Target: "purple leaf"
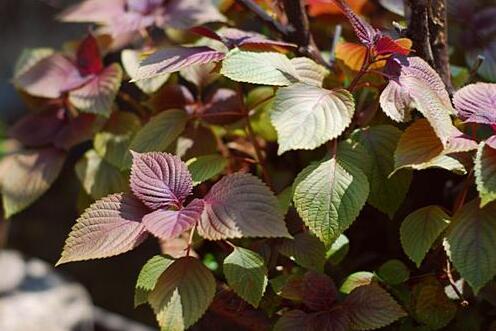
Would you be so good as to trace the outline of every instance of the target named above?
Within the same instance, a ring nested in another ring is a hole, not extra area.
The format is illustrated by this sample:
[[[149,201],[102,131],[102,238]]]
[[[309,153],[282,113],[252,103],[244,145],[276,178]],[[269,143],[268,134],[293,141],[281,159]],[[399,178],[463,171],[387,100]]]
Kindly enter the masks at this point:
[[[375,42],[376,38],[380,36],[380,32],[365,21],[360,17],[354,13],[345,0],[333,0],[334,3],[340,8],[347,18],[353,27],[354,31],[361,43],[369,47],[371,47]]]
[[[56,179],[61,171],[66,158],[66,153],[55,148],[49,147],[48,148],[23,150],[3,156],[0,162],[0,190],[2,194],[3,206],[5,217],[7,218],[23,210],[35,201],[47,191]]]
[[[138,200],[130,194],[119,193],[108,196],[95,202],[82,214],[73,227],[67,239],[60,259],[57,263],[57,265],[70,262],[110,257],[124,253],[133,249],[143,242],[147,236],[145,228],[141,221],[143,217],[148,211],[146,207]]]
[[[126,2],[125,0],[85,0],[69,8],[59,15],[60,20],[68,22],[85,22],[108,23],[115,17],[123,14]]]
[[[20,119],[16,124],[9,129],[9,136],[20,141],[24,146],[33,147],[37,147],[49,144],[53,142],[58,133],[62,128],[64,124],[65,111],[62,109],[52,110],[44,111],[39,113],[29,114]]]
[[[162,74],[175,72],[185,67],[197,64],[203,64],[222,60],[225,56],[225,54],[205,46],[199,47],[174,47],[160,50],[154,53],[144,60],[141,63],[136,75],[137,80],[150,78]]]
[[[277,322],[273,331],[290,331],[313,330],[340,331],[346,331],[350,330],[350,318],[346,308],[340,305],[334,305],[331,310],[315,312],[316,313],[306,313],[300,310],[292,310],[284,314]]]
[[[310,271],[305,274],[303,282],[303,303],[310,309],[314,311],[320,311],[330,309],[337,298],[337,290],[331,278],[324,274],[314,272]]]
[[[88,82],[78,89],[72,90],[69,94],[69,101],[78,109],[83,112],[96,114],[108,117],[112,110],[112,105],[120,87],[122,76],[122,70],[119,64],[113,64],[103,70],[99,75],[95,76]]]
[[[149,232],[160,239],[165,240],[175,239],[184,232],[192,228],[200,218],[204,207],[202,199],[195,199],[185,208],[178,210],[173,210],[159,209],[143,217],[143,222],[148,232]]]
[[[456,92],[453,100],[458,117],[469,123],[477,123],[493,125],[496,124],[496,84],[486,83],[476,83],[464,87]]]
[[[206,103],[203,108],[202,119],[209,123],[222,125],[232,123],[239,120],[244,116],[242,99],[236,91],[229,89],[221,88],[218,89],[208,98]]]
[[[77,50],[77,64],[79,71],[82,76],[85,76],[93,74],[98,75],[103,69],[103,63],[101,58],[100,51],[96,38],[90,33],[80,44]]]
[[[61,96],[63,92],[76,88],[85,83],[89,79],[81,77],[77,67],[69,60],[65,57],[59,54],[54,54],[43,59],[14,79],[15,85],[33,96],[48,98],[57,98]]]
[[[386,115],[396,122],[408,122],[411,118],[411,105],[412,99],[409,94],[398,82],[394,80],[390,80],[389,82],[382,92],[380,96],[380,102],[382,109]]]
[[[99,121],[96,115],[90,114],[80,114],[74,118],[67,118],[64,125],[61,129],[57,134],[53,142],[56,147],[63,149],[68,150],[74,146],[86,141],[91,140],[95,132],[98,128]]]
[[[169,26],[179,29],[186,29],[209,22],[225,22],[226,19],[213,4],[211,0],[169,0],[166,5],[166,10],[164,18],[164,22]]]
[[[205,207],[198,228],[199,234],[207,239],[216,240],[230,238],[253,237],[290,237],[285,225],[283,215],[279,208],[277,199],[264,183],[253,175],[237,173],[223,178],[213,186],[208,194],[204,197]]]
[[[184,201],[191,192],[192,188],[192,179],[187,167],[178,157],[171,154],[155,152],[141,154],[133,152],[133,163],[131,171],[130,185],[134,194],[149,207],[154,210],[159,208],[170,207],[181,208]]]

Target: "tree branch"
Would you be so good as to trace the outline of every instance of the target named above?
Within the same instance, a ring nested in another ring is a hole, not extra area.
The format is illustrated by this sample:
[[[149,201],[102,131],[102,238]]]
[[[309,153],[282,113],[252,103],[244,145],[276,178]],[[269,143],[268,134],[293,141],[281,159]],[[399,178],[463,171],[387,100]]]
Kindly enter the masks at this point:
[[[413,45],[416,55],[427,61],[439,74],[450,93],[452,89],[449,61],[447,31],[447,0],[407,0],[411,10],[411,14],[406,35],[413,41]]]

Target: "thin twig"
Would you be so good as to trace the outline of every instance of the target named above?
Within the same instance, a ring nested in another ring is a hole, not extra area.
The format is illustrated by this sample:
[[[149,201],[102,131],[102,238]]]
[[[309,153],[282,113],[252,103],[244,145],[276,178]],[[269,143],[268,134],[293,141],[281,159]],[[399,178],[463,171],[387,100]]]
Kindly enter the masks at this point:
[[[465,84],[469,84],[473,82],[474,81],[478,71],[481,66],[485,60],[485,57],[479,54],[476,61],[470,69],[469,75],[467,80]]]
[[[446,259],[446,274],[448,278],[450,285],[457,296],[461,301],[461,305],[465,307],[469,305],[468,301],[465,299],[463,295],[459,290],[456,285],[456,283],[453,277],[451,269],[451,264],[449,260],[450,259]]]

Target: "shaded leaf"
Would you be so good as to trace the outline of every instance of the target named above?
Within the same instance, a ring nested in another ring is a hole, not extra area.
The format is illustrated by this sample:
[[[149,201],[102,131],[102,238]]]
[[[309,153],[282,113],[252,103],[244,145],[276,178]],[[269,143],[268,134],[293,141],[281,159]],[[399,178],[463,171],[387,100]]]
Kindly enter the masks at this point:
[[[187,329],[192,325],[203,315],[214,298],[216,286],[215,279],[210,271],[199,261],[195,258],[191,257],[183,257],[173,262],[159,278],[154,289],[149,296],[149,302],[155,312],[157,320],[162,329],[174,331],[181,331]]]
[[[164,207],[173,207],[180,208],[185,200],[192,191],[192,179],[186,165],[176,156],[166,153],[152,152],[143,154],[133,153],[133,164],[131,170],[130,184],[132,192],[151,209],[156,209]]]
[[[14,78],[19,76],[28,70],[34,65],[43,59],[48,57],[54,54],[55,52],[52,48],[26,48],[22,50],[22,51],[16,62],[14,69]]]
[[[198,229],[200,235],[206,239],[214,240],[245,237],[290,237],[285,225],[283,216],[275,196],[263,182],[256,177],[249,174],[239,173],[224,177],[212,187],[208,194],[204,197],[205,207]]]
[[[255,307],[258,307],[268,282],[267,274],[268,272],[263,259],[260,255],[250,250],[240,247],[236,247],[232,253],[224,259],[223,269],[228,285],[243,299]]]
[[[325,261],[325,246],[318,238],[307,232],[303,232],[294,236],[294,239],[284,239],[284,240],[279,248],[280,253],[294,260],[298,264],[307,269],[323,273]]]
[[[46,192],[57,178],[61,170],[66,158],[66,154],[58,149],[47,147],[49,148],[24,150],[4,156],[0,162],[0,186],[2,197],[3,207],[5,218],[9,218],[13,215],[23,210],[30,205]]]
[[[348,165],[333,158],[316,165],[310,165],[301,172],[295,180],[295,190],[293,200],[298,213],[310,230],[326,244],[330,244],[352,224],[367,200],[369,189],[367,178],[360,169]]]
[[[148,231],[159,239],[166,240],[174,239],[181,235],[184,232],[192,228],[199,220],[204,207],[203,201],[199,199],[195,199],[184,208],[177,210],[173,210],[159,209],[143,217],[143,224]]]
[[[31,147],[38,147],[52,143],[56,138],[64,123],[65,114],[63,109],[58,109],[54,110],[49,110],[36,113],[28,114],[23,117],[12,126],[10,127],[8,132],[9,136],[20,141],[24,146]]]
[[[321,311],[330,309],[333,305],[337,298],[337,290],[331,278],[324,274],[310,271],[305,274],[303,280],[302,295],[303,293],[303,304],[311,310],[314,311]]]
[[[353,330],[371,330],[384,327],[407,315],[400,305],[393,299],[389,293],[377,284],[373,284],[357,287],[346,297],[345,302],[351,317],[351,325]]]
[[[235,90],[221,88],[218,89],[208,97],[202,109],[202,119],[208,123],[222,125],[236,122],[245,116],[243,100],[241,96]]]
[[[408,191],[412,176],[411,171],[402,171],[391,176],[389,176],[394,169],[394,152],[396,148],[402,132],[394,126],[386,125],[381,125],[368,128],[358,132],[358,139],[373,159],[372,166],[368,175],[370,186],[370,192],[368,202],[373,206],[392,217],[402,203]]]
[[[178,71],[186,67],[197,64],[203,64],[220,61],[225,57],[225,54],[205,46],[200,46],[198,47],[175,47],[159,50],[154,53],[143,60],[135,74],[135,80],[140,80],[152,78],[159,75],[167,74]]]
[[[443,328],[455,317],[457,310],[457,305],[447,297],[442,286],[437,280],[421,282],[413,289],[415,306],[415,317],[418,321],[423,323],[435,330]]]
[[[410,272],[404,263],[399,260],[395,259],[391,259],[382,264],[377,271],[377,273],[381,280],[390,285],[397,285],[402,283],[408,280],[410,275]]]
[[[134,303],[135,307],[148,302],[148,297],[149,293],[153,290],[159,277],[174,261],[174,260],[165,256],[157,255],[147,261],[143,266],[140,272],[135,286],[135,290]]]
[[[401,225],[400,230],[400,237],[402,246],[407,256],[415,262],[418,268],[419,267],[426,254],[440,234],[446,229],[450,222],[449,216],[440,208],[436,206],[429,206],[417,210],[407,216]]]
[[[103,63],[101,57],[100,50],[96,39],[90,32],[79,44],[76,53],[76,60],[78,69],[82,76],[85,76],[93,74],[98,75],[104,68]]]
[[[97,76],[93,78],[78,89],[72,90],[69,94],[69,99],[70,103],[83,112],[92,113],[108,117],[112,110],[113,103],[121,84],[122,76],[122,70],[119,64],[113,64],[106,68]]]
[[[479,208],[478,201],[474,200],[464,206],[453,216],[452,225],[446,237],[445,246],[448,255],[459,273],[477,293],[487,282],[493,278],[496,273],[496,239],[496,219],[494,216],[496,212],[496,205],[490,204],[483,208]]]
[[[213,4],[211,0],[172,0],[167,3],[165,19],[169,26],[179,29],[185,29],[211,22],[225,22],[226,18],[222,15],[214,4]]]
[[[321,87],[324,79],[329,73],[327,69],[321,65],[306,57],[295,57],[290,60],[298,75],[301,82],[311,85]]]
[[[95,135],[94,140],[94,148],[96,152],[102,158],[107,162],[112,165],[118,169],[125,169],[129,167],[128,161],[130,158],[129,146],[131,138],[130,135],[116,135],[109,132],[100,132]]]
[[[192,83],[199,88],[203,88],[209,85],[218,79],[220,75],[216,71],[217,63],[207,63],[205,64],[198,64],[185,67],[180,70],[179,74],[186,80]]]
[[[223,172],[228,163],[226,159],[220,155],[216,154],[211,154],[213,155],[208,155],[196,157],[189,160],[186,163],[191,174],[194,186],[195,186],[216,176]]]
[[[129,194],[118,193],[108,196],[94,203],[81,215],[72,229],[66,241],[61,257],[57,263],[57,265],[70,262],[110,257],[124,253],[133,249],[143,242],[147,235],[146,231],[141,221],[142,217],[147,213],[147,210],[141,202]]]
[[[137,132],[130,145],[130,149],[136,152],[145,153],[143,152],[163,151],[183,132],[188,118],[186,112],[182,110],[168,110],[152,117],[146,125],[144,126]]]
[[[332,139],[338,137],[349,125],[353,116],[355,105],[352,95],[344,89],[328,90],[304,84],[295,84],[289,87],[282,88],[277,91],[271,115],[271,120],[278,133],[278,141],[279,145],[278,154],[294,149],[313,149]]]
[[[496,179],[494,166],[496,165],[496,151],[493,147],[496,137],[492,136],[488,141],[480,143],[475,159],[474,170],[476,185],[478,191],[481,199],[480,206],[483,207],[487,204],[496,199]]]
[[[117,167],[116,169],[115,167],[104,160],[97,154],[95,150],[88,150],[75,166],[76,173],[85,191],[95,199],[100,199],[112,193],[122,192],[127,190],[128,186],[127,180]]]

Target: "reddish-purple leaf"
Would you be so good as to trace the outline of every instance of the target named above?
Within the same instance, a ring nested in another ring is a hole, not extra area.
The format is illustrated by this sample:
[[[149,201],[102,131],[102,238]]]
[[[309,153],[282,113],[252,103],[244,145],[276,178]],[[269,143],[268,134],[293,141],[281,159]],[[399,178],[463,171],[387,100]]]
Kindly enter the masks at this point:
[[[345,0],[333,0],[334,3],[340,8],[347,18],[353,27],[354,31],[361,43],[369,47],[373,45],[376,39],[380,36],[380,32],[353,12],[353,11],[350,7]]]
[[[315,312],[316,313],[306,313],[300,310],[292,310],[284,314],[277,322],[274,328],[274,331],[299,331],[303,330],[308,331],[312,330],[339,331],[350,331],[350,318],[346,308],[340,305],[332,306],[332,310]]]
[[[53,142],[56,147],[63,149],[68,150],[74,146],[86,141],[91,140],[95,132],[98,127],[99,121],[96,115],[90,114],[80,114],[74,118],[66,118],[65,123],[58,133]]]
[[[383,35],[376,40],[374,47],[374,49],[377,55],[393,54],[408,55],[410,51],[410,49],[404,47],[390,37],[389,36],[385,36]]]
[[[166,3],[166,9],[164,17],[164,23],[172,27],[179,29],[188,29],[194,26],[202,25],[202,24],[210,22],[225,22],[226,18],[221,14],[211,0],[171,0]]]
[[[200,199],[195,199],[186,207],[179,210],[173,210],[159,209],[143,217],[143,223],[149,232],[160,239],[165,240],[175,239],[184,232],[192,228],[200,219],[203,208],[203,201]]]
[[[123,14],[126,2],[126,0],[85,0],[65,10],[59,17],[62,21],[71,22],[85,22],[108,23],[115,17]]]
[[[224,42],[224,41],[221,35],[220,35],[215,31],[205,26],[198,26],[191,28],[189,31],[196,34],[204,37],[222,42]]]
[[[145,228],[141,221],[143,217],[148,211],[146,207],[138,200],[130,194],[119,193],[111,195],[97,201],[93,204],[82,214],[73,227],[67,239],[60,259],[57,263],[57,265],[69,262],[109,257],[124,253],[133,249],[143,242],[147,235]]]
[[[242,97],[235,91],[230,89],[221,88],[218,89],[208,98],[206,103],[203,108],[202,119],[209,123],[222,125],[232,123],[244,117]]]
[[[329,310],[337,298],[337,290],[333,281],[327,275],[310,271],[305,274],[303,281],[303,303],[311,310],[316,311]]]
[[[86,76],[92,74],[98,75],[103,69],[103,63],[101,59],[100,50],[96,38],[90,33],[80,44],[77,50],[77,54],[76,58],[79,71],[82,76]]]
[[[59,54],[54,54],[41,60],[19,76],[14,79],[15,85],[33,96],[49,98],[57,98],[61,96],[63,92],[71,90],[84,84],[89,79],[81,76],[76,66],[67,58]]]
[[[164,1],[162,0],[127,0],[127,6],[128,10],[145,14],[149,13],[156,9],[158,7],[162,5]]]
[[[223,178],[213,186],[208,194],[204,197],[205,207],[198,228],[200,235],[207,239],[216,240],[230,238],[253,237],[290,237],[285,225],[283,216],[275,196],[263,182],[253,175],[237,173]]]
[[[189,89],[182,85],[174,84],[172,85],[165,85],[151,97],[148,103],[154,111],[158,112],[163,111],[169,109],[183,109],[195,103],[195,99]]]
[[[162,74],[175,72],[185,67],[196,64],[203,64],[222,60],[225,56],[225,54],[205,46],[198,47],[174,47],[160,50],[154,53],[144,60],[141,63],[136,75],[137,80],[150,78]]]
[[[65,111],[62,109],[55,109],[27,115],[22,118],[13,126],[9,130],[9,136],[20,141],[24,146],[35,147],[46,145],[52,143],[60,130],[61,130],[64,124]]]
[[[99,75],[95,76],[89,81],[79,88],[71,91],[69,94],[69,100],[73,106],[83,112],[96,114],[108,117],[111,113],[113,103],[121,84],[122,76],[122,70],[119,64],[114,63],[103,70]]]
[[[466,122],[473,123],[477,123],[493,125],[496,124],[496,84],[486,83],[476,83],[464,87],[456,92],[453,100],[458,116]]]
[[[192,187],[192,179],[187,167],[178,157],[171,154],[155,152],[141,154],[133,152],[133,163],[131,171],[130,185],[134,194],[149,207],[154,210],[159,208],[168,207],[173,207],[180,208],[187,196],[191,193]]]

